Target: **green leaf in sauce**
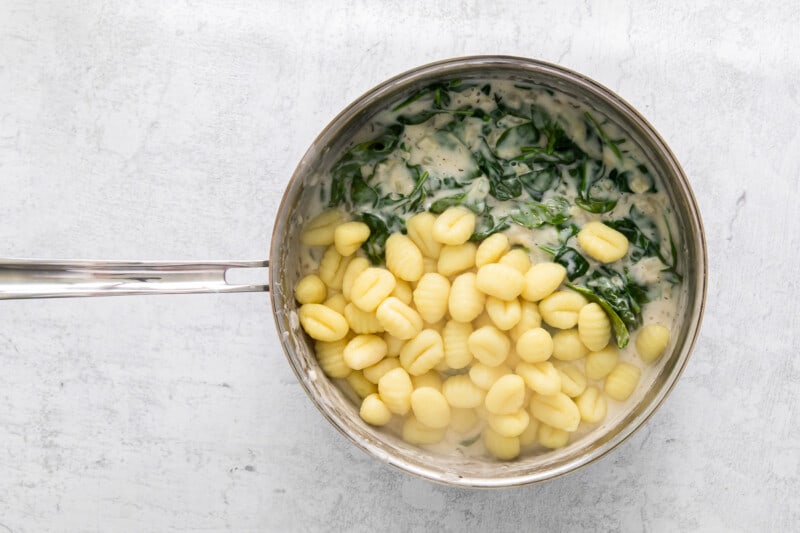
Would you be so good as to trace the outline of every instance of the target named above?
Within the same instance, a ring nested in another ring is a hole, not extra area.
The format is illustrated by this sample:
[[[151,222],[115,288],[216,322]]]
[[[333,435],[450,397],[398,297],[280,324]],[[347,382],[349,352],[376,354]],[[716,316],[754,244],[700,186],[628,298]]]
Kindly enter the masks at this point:
[[[570,218],[569,210],[570,206],[569,201],[562,197],[553,197],[541,203],[533,202],[521,202],[514,212],[509,217],[517,224],[530,229],[534,229],[546,224],[555,226],[563,223]]]

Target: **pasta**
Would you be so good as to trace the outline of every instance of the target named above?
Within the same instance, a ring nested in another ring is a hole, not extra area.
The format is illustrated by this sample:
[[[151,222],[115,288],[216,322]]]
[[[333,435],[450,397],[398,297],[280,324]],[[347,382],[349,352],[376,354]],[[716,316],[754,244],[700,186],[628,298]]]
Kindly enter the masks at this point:
[[[575,399],[576,404],[580,413],[582,420],[589,423],[594,423],[602,421],[605,418],[607,410],[607,402],[598,389],[594,387],[588,387],[582,394]]]
[[[450,315],[452,319],[460,322],[470,322],[476,318],[483,312],[485,301],[485,295],[477,289],[476,282],[476,275],[473,273],[465,273],[459,275],[453,280],[448,301],[448,307]]]
[[[523,403],[525,396],[525,383],[521,377],[515,374],[508,374],[499,378],[491,387],[488,391],[485,400],[485,406],[489,412],[498,415],[508,415],[516,413],[523,407]]]
[[[523,300],[521,302],[521,315],[520,320],[510,331],[510,336],[516,343],[522,335],[529,330],[541,327],[541,317],[536,303]]]
[[[558,331],[552,336],[553,344],[553,357],[562,361],[573,361],[585,357],[588,353],[586,346],[582,343],[577,329],[574,328],[566,330]]]
[[[484,326],[474,331],[468,338],[468,346],[475,359],[488,366],[498,366],[504,362],[510,350],[510,342],[508,338],[504,333],[493,326]]]
[[[568,291],[557,291],[546,297],[539,302],[538,308],[544,322],[555,328],[562,329],[568,329],[574,327],[578,321],[578,315],[581,309],[588,303],[584,297],[576,292]]]
[[[520,376],[531,390],[542,395],[551,395],[559,393],[561,389],[561,377],[554,365],[548,361],[535,363],[522,362],[518,364],[515,370],[516,374]]]
[[[480,267],[490,263],[498,262],[510,249],[509,241],[505,234],[497,233],[487,238],[478,246],[475,258],[475,266]]]
[[[433,370],[420,375],[415,376],[411,376],[412,383],[415,390],[420,388],[427,387],[441,391],[442,385],[442,380],[437,371]]]
[[[592,258],[602,263],[612,263],[624,257],[627,253],[629,244],[627,237],[618,231],[600,222],[594,221],[586,223],[578,234],[577,239],[579,246]]]
[[[639,368],[629,363],[621,362],[616,366],[606,378],[604,388],[607,395],[613,399],[620,401],[624,401],[632,394],[638,383],[641,372]]]
[[[504,300],[513,300],[519,296],[524,286],[524,276],[511,266],[494,263],[485,265],[478,269],[476,280],[476,287],[481,291],[488,295]]]
[[[601,350],[609,343],[611,335],[611,325],[608,317],[601,307],[596,303],[589,303],[580,310],[578,316],[578,331],[581,342],[590,350],[595,351]]]
[[[413,390],[413,386],[410,378],[407,372],[403,368],[399,367],[388,372],[381,377],[378,383],[378,392],[381,398],[391,412],[398,415],[405,415],[410,409],[410,400]]]
[[[585,373],[587,378],[594,380],[604,379],[614,368],[617,364],[619,356],[617,346],[609,345],[599,351],[590,353],[586,356],[585,363]]]
[[[566,269],[560,264],[549,262],[535,264],[525,273],[524,278],[525,283],[522,293],[522,297],[527,300],[533,302],[537,302],[552,294],[564,280],[566,276]]]
[[[434,444],[439,442],[444,438],[445,432],[444,428],[430,428],[419,422],[415,416],[411,415],[403,421],[402,436],[403,440],[411,444]]]
[[[425,426],[429,428],[439,429],[447,427],[450,423],[451,419],[451,408],[443,394],[436,389],[428,387],[423,387],[414,390],[411,396],[411,408],[417,420]]]
[[[360,309],[351,303],[347,303],[344,309],[344,315],[352,331],[358,334],[379,333],[385,330],[374,312],[367,312]]]
[[[327,289],[323,281],[316,275],[311,274],[304,277],[299,281],[295,288],[295,298],[300,304],[314,303],[319,304],[325,301],[327,294]]]
[[[557,428],[544,424],[540,424],[538,428],[538,439],[540,444],[546,448],[555,449],[566,446],[569,440],[569,432],[562,429]]]
[[[341,221],[343,217],[341,213],[335,210],[329,210],[321,213],[312,219],[304,225],[301,235],[301,243],[308,246],[327,246],[334,243],[334,238],[335,230]]]
[[[406,224],[408,236],[419,249],[425,258],[438,259],[442,246],[433,236],[433,227],[436,220],[436,216],[428,212],[421,212],[409,218]]]
[[[636,338],[635,344],[637,352],[643,361],[650,363],[654,362],[662,355],[668,344],[670,332],[666,327],[661,324],[655,323],[646,325],[640,330]]]
[[[381,377],[391,370],[400,366],[399,358],[394,357],[384,357],[384,358],[370,366],[366,367],[362,370],[363,376],[369,381],[377,385]]]
[[[345,363],[343,355],[344,347],[348,344],[346,340],[342,339],[333,342],[317,341],[315,344],[315,352],[320,366],[325,374],[332,378],[346,378],[351,372],[351,368]]]
[[[385,357],[387,349],[386,344],[381,337],[374,335],[357,335],[347,343],[344,349],[343,355],[345,363],[351,368],[355,370],[360,370],[377,363]]]
[[[435,323],[443,319],[447,312],[450,289],[450,283],[448,279],[442,275],[437,273],[429,273],[422,276],[413,292],[413,302],[418,312],[425,322],[431,323]]]
[[[454,369],[460,369],[466,367],[472,362],[473,356],[468,346],[468,341],[469,337],[473,331],[472,324],[459,322],[450,319],[445,325],[442,332],[444,355],[447,366]]]
[[[386,240],[386,267],[391,272],[399,279],[407,281],[416,281],[421,277],[424,272],[424,263],[422,254],[419,249],[410,238],[405,235],[398,233],[394,233]]]
[[[310,304],[303,304],[298,311],[298,318],[303,328],[312,339],[330,342],[341,339],[349,332],[349,325],[344,316],[329,307],[319,304]]]
[[[432,227],[432,235],[435,240],[443,244],[456,245],[467,242],[474,231],[476,222],[475,215],[469,210],[459,207],[450,207],[438,216]]]
[[[576,405],[569,397],[559,392],[552,395],[544,395],[536,393],[532,396],[530,406],[530,414],[541,422],[558,429],[571,432],[576,430],[580,421],[580,414]]]
[[[475,266],[476,250],[476,244],[469,242],[458,245],[446,245],[442,248],[437,265],[437,270],[441,275],[449,277],[465,271]]]
[[[379,305],[376,311],[376,316],[387,332],[399,339],[407,340],[414,337],[422,331],[423,325],[422,319],[415,310],[395,297],[388,297]]]
[[[520,358],[529,363],[534,363],[547,361],[553,353],[554,343],[550,334],[543,328],[537,327],[527,331],[520,336],[516,343],[516,351]]]
[[[585,391],[587,384],[587,380],[585,375],[578,367],[573,364],[560,364],[557,368],[560,377],[561,385],[561,392],[572,398],[578,397]]]
[[[372,383],[365,379],[361,371],[353,371],[346,377],[346,381],[357,395],[362,399],[368,397],[368,396],[377,392],[377,387]]]
[[[359,275],[369,268],[370,264],[366,258],[360,257],[355,257],[350,261],[345,270],[342,281],[342,293],[347,300],[351,300],[351,292],[354,284]]]
[[[353,221],[341,224],[335,228],[334,235],[334,245],[338,253],[342,256],[349,256],[356,252],[361,246],[370,237],[370,229],[365,223]]]
[[[440,335],[437,331],[430,329],[425,329],[418,334],[406,343],[401,350],[399,358],[401,366],[406,369],[409,374],[413,376],[418,376],[423,374],[434,368],[444,357],[443,343]]]
[[[473,383],[479,387],[487,391],[502,377],[511,373],[511,369],[507,365],[502,365],[494,367],[487,366],[481,363],[476,363],[471,366],[468,374]]]
[[[330,246],[325,252],[320,262],[319,270],[318,274],[321,280],[330,288],[336,290],[341,290],[345,272],[352,258],[353,257],[343,257],[337,252],[334,246]]]
[[[487,421],[492,429],[500,435],[504,437],[520,437],[530,424],[530,417],[527,411],[523,407],[516,412],[509,414],[488,414]]]
[[[510,251],[500,258],[499,264],[512,267],[523,275],[531,268],[531,261],[526,251],[520,248],[515,249]]]
[[[494,325],[499,329],[504,331],[511,330],[520,321],[522,312],[519,300],[515,299],[507,301],[490,296],[486,298],[485,309]]]
[[[392,417],[392,413],[377,393],[373,393],[364,398],[362,402],[359,414],[364,421],[372,425],[378,426],[382,426],[388,423]]]
[[[442,392],[450,405],[456,408],[472,408],[477,407],[483,404],[485,398],[486,392],[473,383],[467,375],[456,375],[446,379],[442,385]]]
[[[484,429],[483,434],[483,439],[484,445],[488,452],[497,458],[503,460],[510,460],[516,458],[520,452],[520,442],[518,437],[504,437],[490,427]]]
[[[349,296],[351,301],[362,310],[369,312],[375,311],[378,306],[391,294],[396,285],[396,280],[393,274],[386,269],[369,267],[357,276],[353,283]]]

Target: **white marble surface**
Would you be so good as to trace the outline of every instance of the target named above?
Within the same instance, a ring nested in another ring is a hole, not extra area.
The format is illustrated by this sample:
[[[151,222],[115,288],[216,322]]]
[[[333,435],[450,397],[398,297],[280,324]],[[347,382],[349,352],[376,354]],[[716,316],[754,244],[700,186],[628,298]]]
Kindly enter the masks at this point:
[[[707,312],[701,339],[680,383],[650,423],[608,457],[569,476],[537,486],[498,492],[455,490],[419,481],[383,466],[351,446],[325,422],[302,392],[279,349],[266,294],[14,302],[0,304],[0,531],[500,531],[788,531],[800,528],[800,310],[797,278],[800,242],[800,9],[797,2],[686,1],[676,2],[371,1],[312,2],[84,0],[80,2],[1,0],[0,5],[0,256],[188,259],[265,257],[279,197],[297,161],[323,125],[359,94],[391,75],[436,59],[476,53],[502,53],[542,58],[581,71],[618,92],[646,115],[669,142],[690,177],[706,221],[711,268]]]

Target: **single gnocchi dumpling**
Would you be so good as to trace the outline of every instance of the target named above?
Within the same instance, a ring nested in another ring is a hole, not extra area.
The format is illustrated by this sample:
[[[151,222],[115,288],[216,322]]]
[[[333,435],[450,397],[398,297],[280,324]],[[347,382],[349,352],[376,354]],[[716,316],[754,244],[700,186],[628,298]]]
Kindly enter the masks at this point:
[[[364,398],[362,402],[359,414],[364,421],[372,425],[378,426],[382,426],[388,423],[392,417],[392,413],[381,399],[378,393],[374,393]]]
[[[331,378],[345,378],[351,373],[352,369],[345,363],[343,355],[344,348],[348,342],[344,339],[330,342],[320,341],[315,342],[315,351],[317,359],[324,373]]]
[[[448,302],[448,307],[450,315],[452,319],[460,322],[470,322],[479,316],[484,311],[485,298],[485,294],[479,290],[476,285],[476,274],[469,272],[458,275],[453,281],[450,292]]]
[[[523,406],[525,395],[525,383],[521,377],[515,374],[508,374],[499,378],[491,387],[488,391],[485,400],[485,407],[491,413],[498,415],[509,415],[518,412]]]
[[[530,417],[527,411],[523,407],[516,412],[509,414],[489,414],[486,419],[492,429],[499,434],[505,437],[520,437],[530,424]]]
[[[507,300],[503,300],[489,295],[486,300],[485,309],[493,324],[499,329],[505,331],[511,330],[521,319],[522,312],[520,303],[518,299]]]
[[[548,331],[540,327],[536,327],[527,331],[520,336],[516,343],[516,351],[522,360],[531,363],[535,363],[547,361],[553,353],[554,345],[552,337]]]
[[[610,344],[601,350],[587,354],[585,360],[585,371],[587,379],[595,380],[599,380],[603,379],[616,367],[619,356],[619,352],[616,346]]]
[[[578,367],[573,364],[562,364],[556,367],[560,376],[561,386],[561,392],[572,398],[580,396],[585,390],[587,386],[587,380],[585,375]]]
[[[538,428],[538,439],[540,444],[544,447],[552,449],[557,449],[566,446],[569,440],[569,432],[562,429],[557,428],[544,424],[540,424]]]
[[[298,317],[301,325],[308,335],[316,340],[331,342],[344,338],[349,330],[349,324],[343,315],[324,305],[320,304],[303,304],[298,311]]]
[[[442,331],[443,344],[445,360],[449,368],[456,369],[464,368],[472,362],[473,356],[468,346],[468,340],[473,331],[473,327],[469,322],[465,323],[449,320],[445,325]]]
[[[327,246],[334,243],[335,229],[343,219],[343,214],[335,210],[329,210],[321,213],[312,219],[304,225],[301,235],[301,243],[308,246]]]
[[[423,387],[413,390],[411,397],[411,407],[415,417],[426,427],[437,429],[445,428],[450,424],[451,416],[451,408],[443,394],[438,390],[428,387]]]
[[[467,242],[473,234],[476,223],[476,216],[470,211],[461,207],[450,207],[440,214],[434,223],[432,229],[432,234],[434,239],[442,244],[457,245]]]
[[[643,361],[649,363],[653,362],[660,358],[669,343],[670,331],[664,325],[657,323],[652,323],[644,326],[639,332],[636,338],[635,344],[637,352]]]
[[[430,329],[425,329],[418,334],[404,345],[399,356],[401,365],[410,375],[415,376],[421,375],[433,369],[444,357],[444,352],[442,338],[437,331]]]
[[[504,364],[495,367],[491,367],[479,362],[471,365],[468,374],[471,380],[478,386],[483,389],[488,391],[497,380],[506,375],[511,374],[511,368]]]
[[[390,295],[397,298],[407,305],[411,305],[413,300],[413,290],[409,282],[402,280],[396,280],[396,284],[394,289]]]
[[[480,267],[490,263],[498,262],[510,249],[509,241],[505,234],[501,233],[495,233],[482,241],[478,247],[475,258],[475,266]]]
[[[520,452],[520,442],[518,437],[506,437],[501,435],[490,427],[486,427],[483,432],[483,442],[486,449],[490,454],[499,459],[504,460],[510,460],[516,458]]]
[[[530,406],[530,412],[531,416],[552,427],[566,431],[571,432],[576,430],[580,422],[581,417],[577,406],[569,397],[559,391],[558,393],[551,395],[544,395],[536,393],[532,396]]]
[[[468,270],[475,266],[476,248],[476,244],[469,242],[458,245],[445,245],[442,249],[438,259],[437,270],[441,275],[449,277]]]
[[[559,372],[549,360],[544,362],[532,363],[523,362],[519,363],[515,369],[515,373],[521,377],[529,388],[536,393],[544,395],[552,395],[561,392],[561,378]]]
[[[394,274],[397,278],[407,281],[418,281],[424,272],[424,265],[422,253],[420,251],[411,239],[405,235],[398,233],[393,233],[387,240],[385,246],[386,265],[388,270]]]
[[[450,405],[456,408],[474,408],[482,405],[485,398],[486,392],[472,382],[468,375],[462,375],[449,376],[442,384],[442,392]]]
[[[344,315],[350,325],[351,330],[358,334],[380,333],[385,330],[374,312],[367,312],[360,309],[352,303],[348,303],[344,309]]]
[[[385,343],[381,337],[374,335],[357,335],[347,343],[344,349],[343,357],[346,364],[351,368],[355,370],[360,370],[377,363],[385,357],[387,348]]]
[[[359,274],[354,281],[350,293],[350,298],[352,302],[361,309],[368,312],[375,311],[378,306],[391,294],[394,289],[396,284],[396,280],[393,274],[386,269],[380,268],[370,267]]]
[[[500,264],[512,267],[523,275],[531,268],[531,261],[527,251],[521,248],[515,248],[504,255],[498,262]]]
[[[510,266],[497,263],[492,263],[483,266],[477,270],[476,285],[478,289],[488,295],[504,300],[512,300],[518,297],[522,291],[524,286],[524,277],[517,270]]]
[[[345,257],[339,254],[334,246],[330,246],[324,253],[320,263],[318,274],[320,278],[329,288],[337,291],[342,289],[344,275],[348,266],[353,256]]]
[[[338,253],[343,256],[349,256],[356,252],[369,237],[371,232],[368,225],[362,222],[352,221],[341,224],[335,228],[334,235],[334,244]]]
[[[376,316],[386,331],[395,337],[405,340],[415,337],[423,328],[423,321],[418,312],[395,297],[388,297],[377,307]]]
[[[590,350],[594,351],[598,351],[602,349],[609,343],[611,335],[611,326],[609,318],[603,309],[596,303],[589,303],[580,310],[578,316],[578,331],[581,342]]]
[[[405,415],[410,409],[410,400],[413,390],[413,386],[409,375],[403,368],[399,367],[388,372],[381,377],[378,383],[378,392],[381,398],[392,413],[400,415]]]
[[[351,300],[351,294],[352,288],[358,276],[370,267],[369,261],[363,257],[354,257],[349,263],[345,270],[342,282],[342,293],[347,300]]]
[[[317,275],[311,274],[303,277],[298,283],[295,288],[295,298],[300,304],[315,303],[319,304],[325,301],[327,294],[327,288],[323,281]]]
[[[352,371],[346,378],[347,383],[360,398],[365,398],[368,396],[377,392],[377,387],[372,383],[365,379],[361,371]]]
[[[433,236],[433,227],[437,217],[429,212],[421,212],[409,218],[406,224],[408,236],[416,245],[426,258],[434,259],[438,259],[442,246]]]
[[[437,273],[429,273],[422,276],[413,292],[413,301],[416,308],[423,320],[428,323],[435,323],[444,318],[447,313],[450,290],[450,283],[448,279],[442,275]]]
[[[581,294],[573,291],[556,291],[539,302],[538,307],[541,316],[545,323],[555,328],[562,329],[568,329],[573,327],[577,324],[579,312],[588,302]]]
[[[577,327],[571,329],[563,330],[556,332],[553,336],[553,358],[563,361],[572,361],[580,359],[586,356],[590,352],[587,348],[581,341]]]
[[[531,266],[524,276],[524,287],[521,294],[524,299],[533,302],[537,302],[547,297],[553,293],[565,279],[566,275],[566,270],[562,265],[552,262],[544,262]]]
[[[596,387],[588,387],[582,394],[575,399],[575,401],[581,415],[581,419],[588,423],[594,423],[602,421],[605,418],[607,410],[607,403],[604,397]]]
[[[510,350],[510,341],[506,335],[494,326],[486,326],[475,330],[470,336],[468,340],[468,346],[475,359],[488,366],[499,366],[504,362]]]
[[[629,243],[627,237],[618,231],[598,221],[593,221],[586,224],[580,231],[577,236],[578,245],[592,258],[602,263],[612,263],[624,257],[627,253]]]
[[[629,363],[621,362],[610,373],[605,380],[604,390],[609,397],[618,401],[623,401],[628,399],[636,388],[642,371],[636,366]]]

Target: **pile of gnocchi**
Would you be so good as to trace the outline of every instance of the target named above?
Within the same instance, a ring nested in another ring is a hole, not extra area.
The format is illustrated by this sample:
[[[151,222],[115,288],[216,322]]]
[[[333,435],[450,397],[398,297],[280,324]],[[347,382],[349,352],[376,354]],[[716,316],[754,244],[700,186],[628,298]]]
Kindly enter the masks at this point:
[[[566,268],[554,262],[532,263],[526,250],[512,247],[504,233],[495,233],[481,242],[470,242],[477,219],[468,209],[453,206],[437,216],[426,211],[414,215],[406,221],[407,234],[393,233],[385,242],[385,265],[373,266],[359,251],[371,232],[365,223],[347,220],[341,212],[329,209],[307,223],[301,236],[304,246],[326,247],[316,271],[303,277],[295,287],[299,322],[314,342],[319,365],[328,377],[344,379],[361,399],[360,417],[369,424],[382,427],[397,419],[403,440],[414,445],[428,445],[442,442],[448,434],[468,446],[480,436],[486,451],[499,460],[512,460],[529,448],[559,449],[582,424],[597,424],[607,416],[607,398],[621,403],[632,396],[642,372],[635,362],[621,361],[608,316],[597,303],[590,303],[580,294],[564,287]],[[613,262],[627,253],[628,239],[605,224],[588,222],[578,234],[578,245],[598,262]],[[639,329],[634,344],[641,361],[651,364],[661,356],[669,343],[669,328],[653,322]]]

